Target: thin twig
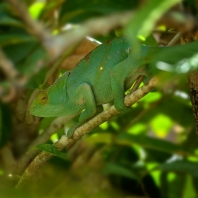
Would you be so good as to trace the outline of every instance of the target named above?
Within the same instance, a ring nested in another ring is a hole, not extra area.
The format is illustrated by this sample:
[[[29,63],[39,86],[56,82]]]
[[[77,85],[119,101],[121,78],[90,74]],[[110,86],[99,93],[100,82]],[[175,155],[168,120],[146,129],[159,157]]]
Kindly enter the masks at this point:
[[[73,135],[72,138],[67,138],[67,136],[63,135],[60,140],[55,143],[54,146],[58,148],[59,150],[63,150],[64,148],[68,148],[72,143],[88,133],[101,124],[106,121],[120,113],[115,109],[114,105],[107,110],[101,113],[90,120],[86,123],[79,127],[75,130]],[[44,152],[41,152],[30,164],[25,171],[21,177],[17,185],[16,184],[16,188],[24,188],[27,183],[27,182],[31,180],[38,171],[49,159],[53,157],[53,154]],[[124,102],[126,106],[130,106],[137,102],[140,99],[150,92],[151,89],[157,85],[157,81],[156,78],[152,78],[147,85],[144,86],[140,88],[134,92],[130,95],[127,95],[124,100]]]
[[[176,44],[179,40],[181,36],[181,34],[179,31],[168,44],[167,46],[172,46]]]

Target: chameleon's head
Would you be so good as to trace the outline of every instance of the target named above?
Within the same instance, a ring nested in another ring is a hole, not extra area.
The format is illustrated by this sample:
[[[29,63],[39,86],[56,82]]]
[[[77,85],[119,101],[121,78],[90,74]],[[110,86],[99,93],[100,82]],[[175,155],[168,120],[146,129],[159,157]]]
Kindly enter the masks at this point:
[[[41,117],[51,117],[62,116],[66,115],[65,105],[66,101],[66,85],[67,81],[68,73],[65,73],[55,81],[53,85],[50,86],[47,90],[43,91],[42,90],[34,100],[30,108],[30,113],[33,115]]]

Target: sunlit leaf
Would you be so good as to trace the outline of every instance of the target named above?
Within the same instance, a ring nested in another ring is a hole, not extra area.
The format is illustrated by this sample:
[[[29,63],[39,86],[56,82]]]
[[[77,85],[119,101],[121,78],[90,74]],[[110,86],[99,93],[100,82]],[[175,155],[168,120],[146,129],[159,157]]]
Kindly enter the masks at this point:
[[[41,13],[42,10],[45,5],[45,3],[43,2],[36,2],[29,7],[29,11],[30,15],[34,18],[38,18],[40,13]]]
[[[145,124],[141,123],[138,123],[134,125],[127,131],[130,133],[134,135],[139,134],[145,132],[147,128]]]
[[[144,101],[146,103],[151,103],[159,100],[162,96],[163,95],[159,92],[152,92],[148,94],[139,100],[140,101]]]
[[[86,141],[92,144],[100,143],[104,143],[108,144],[111,143],[113,136],[112,138],[112,134],[108,133],[96,133],[92,135],[91,135],[86,138]]]
[[[168,134],[170,130],[173,126],[174,123],[173,122],[169,117],[163,114],[159,114],[151,120],[151,124],[150,124],[152,129],[158,137],[164,137]]]
[[[193,185],[192,177],[189,175],[188,175],[186,180],[186,184],[184,190],[184,194],[183,192],[184,196],[185,197],[196,197],[197,195],[197,193]]]

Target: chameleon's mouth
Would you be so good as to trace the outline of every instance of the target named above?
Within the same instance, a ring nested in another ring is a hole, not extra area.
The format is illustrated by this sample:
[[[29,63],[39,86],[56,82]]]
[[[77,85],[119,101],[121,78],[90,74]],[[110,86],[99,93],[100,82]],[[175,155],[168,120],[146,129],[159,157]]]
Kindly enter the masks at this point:
[[[46,105],[38,105],[37,101],[36,103],[34,102],[30,108],[29,110],[32,115],[40,117],[52,117],[65,116],[66,113],[64,108],[63,106],[53,105],[48,104]]]
[[[42,117],[39,110],[38,109],[37,107],[36,109],[36,105],[32,105],[29,110],[30,110],[30,114],[33,114],[31,115]]]

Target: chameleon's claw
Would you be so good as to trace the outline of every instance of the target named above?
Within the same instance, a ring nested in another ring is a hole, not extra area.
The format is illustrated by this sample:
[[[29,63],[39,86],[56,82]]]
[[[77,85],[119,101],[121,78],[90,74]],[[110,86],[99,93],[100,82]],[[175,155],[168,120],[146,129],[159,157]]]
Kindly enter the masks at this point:
[[[122,112],[126,112],[130,110],[130,107],[128,107],[123,103],[118,102],[120,103],[115,103],[114,105],[117,111]]]
[[[77,127],[75,126],[72,127],[67,131],[66,136],[69,138],[71,138],[74,132]]]

